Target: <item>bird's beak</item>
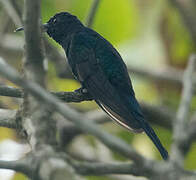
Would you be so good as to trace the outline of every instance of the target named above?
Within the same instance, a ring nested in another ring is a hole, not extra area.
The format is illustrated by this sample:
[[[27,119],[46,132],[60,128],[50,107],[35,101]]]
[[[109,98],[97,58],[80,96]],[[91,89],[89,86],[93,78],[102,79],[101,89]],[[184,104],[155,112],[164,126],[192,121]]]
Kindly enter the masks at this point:
[[[42,32],[46,32],[47,31],[49,26],[48,23],[46,23],[42,25],[41,28]],[[14,32],[24,31],[23,30],[25,29],[22,27],[17,28]]]
[[[49,28],[49,24],[48,23],[44,23],[46,24],[43,24],[41,30],[42,28],[42,32],[47,32],[48,28]]]

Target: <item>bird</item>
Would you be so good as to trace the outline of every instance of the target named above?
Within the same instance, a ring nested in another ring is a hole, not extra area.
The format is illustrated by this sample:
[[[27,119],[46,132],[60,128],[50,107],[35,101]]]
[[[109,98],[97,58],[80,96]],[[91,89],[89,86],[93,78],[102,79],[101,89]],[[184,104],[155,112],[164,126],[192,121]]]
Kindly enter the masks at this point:
[[[74,76],[81,84],[81,88],[77,89],[82,93],[88,93],[97,104],[104,111],[116,122],[130,131],[137,133],[145,132],[149,137],[159,151],[163,159],[167,160],[169,156],[167,151],[163,146],[152,128],[147,121],[143,114],[140,106],[136,98],[130,77],[129,76],[127,68],[122,58],[118,52],[109,41],[108,41],[98,33],[92,29],[87,27],[75,16],[67,12],[60,12],[51,17],[47,23],[43,24],[42,29],[44,29],[51,38],[61,45],[65,52],[69,65]],[[17,32],[24,28],[18,28]]]

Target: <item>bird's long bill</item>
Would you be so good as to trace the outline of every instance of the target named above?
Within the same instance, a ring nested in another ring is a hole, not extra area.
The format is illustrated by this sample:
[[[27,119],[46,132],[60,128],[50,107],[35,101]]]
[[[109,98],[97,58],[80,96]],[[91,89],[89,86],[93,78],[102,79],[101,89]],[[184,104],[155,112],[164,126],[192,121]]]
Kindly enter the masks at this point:
[[[41,28],[42,32],[46,32],[48,29],[48,23],[46,23],[42,25]],[[25,29],[22,27],[17,28],[14,32],[16,32],[23,31]]]

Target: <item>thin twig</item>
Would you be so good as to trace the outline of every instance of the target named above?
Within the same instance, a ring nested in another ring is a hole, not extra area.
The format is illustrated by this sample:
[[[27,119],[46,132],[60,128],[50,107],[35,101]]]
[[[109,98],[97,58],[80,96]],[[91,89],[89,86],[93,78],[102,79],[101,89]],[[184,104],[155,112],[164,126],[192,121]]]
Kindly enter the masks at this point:
[[[92,6],[88,15],[86,19],[86,26],[88,27],[92,27],[93,22],[95,18],[96,13],[101,0],[94,0]]]
[[[1,1],[0,1],[3,5],[6,10],[6,11],[9,15],[13,21],[15,25],[20,27],[22,24],[20,16],[16,10],[13,6],[12,2],[9,0],[5,0],[7,1],[3,0]]]

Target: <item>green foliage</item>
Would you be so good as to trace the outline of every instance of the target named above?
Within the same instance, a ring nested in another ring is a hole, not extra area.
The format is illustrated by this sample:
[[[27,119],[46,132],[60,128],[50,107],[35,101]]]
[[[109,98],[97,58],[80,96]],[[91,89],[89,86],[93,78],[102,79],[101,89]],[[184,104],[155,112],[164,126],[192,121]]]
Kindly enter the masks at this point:
[[[29,178],[28,178],[24,175],[20,173],[16,173],[12,179],[10,180],[29,180]]]
[[[153,125],[153,129],[155,129],[155,131],[158,135],[161,141],[161,143],[162,141],[164,146],[169,152],[170,146],[170,145],[172,142],[172,135],[171,131],[167,130],[169,129],[162,128],[159,126],[157,126]],[[154,146],[152,147],[156,150],[153,152],[156,152],[156,157],[158,157],[161,161],[162,159],[160,155],[157,151],[155,147]],[[156,120],[159,121],[159,119]]]
[[[88,176],[87,179],[90,180],[113,180],[111,178],[103,176],[98,177],[96,176]]]
[[[175,9],[171,7],[171,8],[168,12],[168,28],[169,33],[172,38],[171,43],[171,53],[172,59],[176,65],[180,64],[180,65],[184,64],[187,59],[192,52],[194,52],[195,48],[194,44],[192,40],[188,30],[183,21],[177,9]]]
[[[191,107],[191,112],[195,112],[196,106],[196,96],[193,96]]]
[[[85,18],[87,17],[88,13],[89,10],[93,1],[91,0],[85,0],[85,4],[84,1],[72,0],[70,0],[71,4],[70,5],[69,12],[75,15],[84,23],[85,23]]]
[[[49,89],[50,89],[54,91],[72,91],[80,87],[80,85],[76,80],[68,79],[62,79],[57,77],[55,68],[53,64],[49,62],[48,75],[48,85]]]
[[[189,152],[187,157],[185,161],[185,167],[190,170],[195,170],[196,169],[196,165],[195,161],[196,157],[196,143],[193,143],[190,151]]]
[[[8,128],[0,127],[0,141],[7,139],[16,139],[15,136],[15,134],[14,130]]]
[[[108,0],[103,0],[102,2],[101,0],[100,8],[97,13],[95,22],[94,29],[102,35],[107,39],[113,44],[116,45],[128,39],[134,38],[137,33],[139,17],[138,14],[138,10],[133,1],[127,0],[118,1]]]
[[[43,22],[46,22],[50,19],[48,18],[52,16],[56,13],[55,2],[56,1],[50,0],[43,0],[42,3],[42,18]]]
[[[131,143],[133,137],[133,133],[130,133],[130,131],[122,129],[121,131],[117,132],[118,137],[122,139],[129,144],[130,143]]]
[[[111,42],[116,45],[119,43],[131,38],[134,38],[137,33],[139,24],[137,23],[139,22],[138,9],[134,2],[128,0],[124,0],[119,3],[119,1],[107,0],[102,0],[99,8],[95,18],[94,29],[104,36],[107,39]],[[42,3],[42,11],[43,21],[45,22],[52,16],[56,13],[62,11],[68,11],[76,16],[85,23],[85,18],[87,17],[88,13],[93,1],[89,0],[82,1],[74,0],[59,0],[55,1],[49,0],[43,0]]]
[[[152,83],[148,81],[133,77],[134,79],[133,78],[134,82],[133,80],[134,85],[135,93],[138,100],[143,100],[141,101],[147,102],[151,104],[157,104],[159,101],[159,92],[157,90],[156,86]]]

